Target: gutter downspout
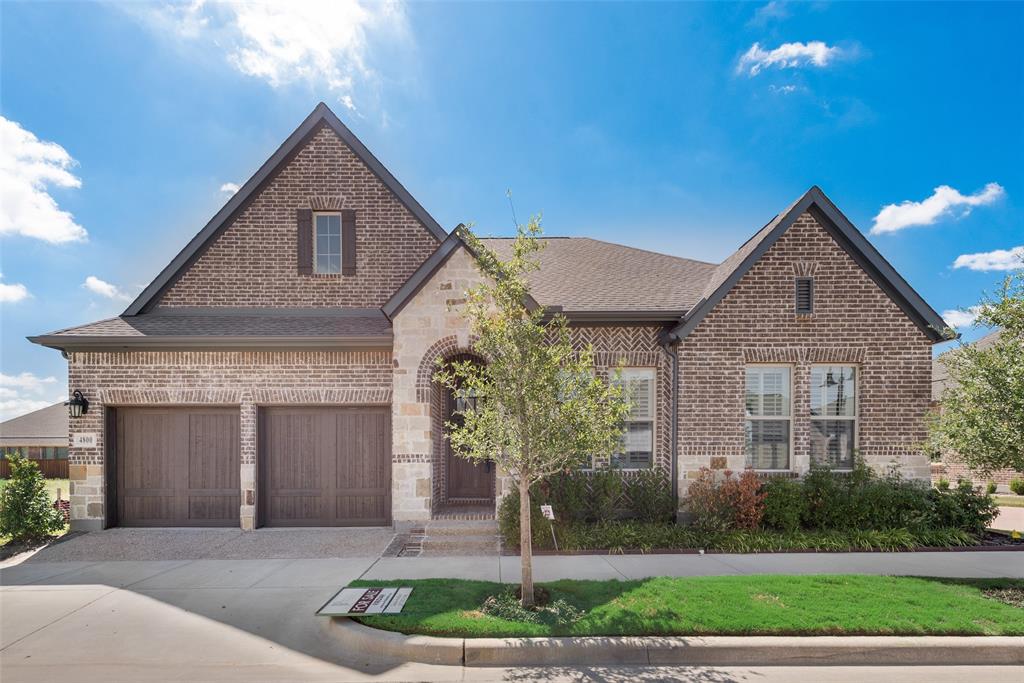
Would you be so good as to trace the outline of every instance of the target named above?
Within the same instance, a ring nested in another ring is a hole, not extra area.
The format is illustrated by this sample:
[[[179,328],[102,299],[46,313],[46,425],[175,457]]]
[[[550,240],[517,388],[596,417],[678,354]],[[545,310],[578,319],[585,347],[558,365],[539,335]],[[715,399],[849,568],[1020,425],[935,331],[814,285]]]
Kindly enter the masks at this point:
[[[671,493],[678,514],[679,499],[678,492],[678,459],[679,405],[679,368],[678,345],[680,338],[671,331],[662,336],[661,345],[665,351],[672,359],[671,430]]]

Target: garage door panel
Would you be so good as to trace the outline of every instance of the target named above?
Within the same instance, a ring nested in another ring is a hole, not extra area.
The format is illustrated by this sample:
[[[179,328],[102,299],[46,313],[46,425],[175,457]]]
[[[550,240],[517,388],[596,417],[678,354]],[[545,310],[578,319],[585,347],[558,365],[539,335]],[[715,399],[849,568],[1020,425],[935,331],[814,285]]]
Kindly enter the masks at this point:
[[[390,412],[387,408],[301,407],[264,408],[260,415],[261,443],[261,493],[264,523],[273,526],[321,525],[326,526],[385,525],[390,523]]]
[[[121,524],[127,526],[235,526],[239,524],[240,502],[240,428],[239,413],[235,408],[117,408],[117,446],[116,453],[118,518]]]
[[[227,413],[188,414],[189,426],[189,476],[188,487],[190,491],[205,490],[225,490],[237,494],[240,489],[240,467],[236,456],[240,438],[240,424],[237,414]]]

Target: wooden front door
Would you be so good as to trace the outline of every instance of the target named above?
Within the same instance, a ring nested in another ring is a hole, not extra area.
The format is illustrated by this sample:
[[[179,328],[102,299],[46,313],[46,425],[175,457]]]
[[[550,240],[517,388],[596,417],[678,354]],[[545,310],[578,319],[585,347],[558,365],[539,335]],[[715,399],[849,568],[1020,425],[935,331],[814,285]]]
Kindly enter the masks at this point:
[[[240,510],[240,427],[239,410],[232,408],[120,408],[116,409],[115,491],[118,523],[125,526],[238,526]]]
[[[296,406],[267,408],[260,411],[259,477],[260,481],[259,523],[268,526],[385,526],[391,523],[390,497],[391,485],[390,465],[391,445],[390,410],[386,407],[320,407]]]
[[[494,500],[494,465],[490,463],[480,463],[461,457],[454,453],[449,440],[445,439],[445,446],[447,466],[447,499],[456,503],[459,499]],[[445,389],[445,422],[458,422],[461,417],[455,413],[456,403],[453,390]]]

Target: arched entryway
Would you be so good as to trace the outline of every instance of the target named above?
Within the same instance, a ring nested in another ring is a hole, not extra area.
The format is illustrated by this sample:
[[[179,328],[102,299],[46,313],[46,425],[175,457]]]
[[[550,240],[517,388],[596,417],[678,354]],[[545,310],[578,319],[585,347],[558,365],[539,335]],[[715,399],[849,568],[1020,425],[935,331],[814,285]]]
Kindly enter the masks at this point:
[[[435,489],[434,511],[439,515],[454,509],[476,508],[494,510],[495,496],[495,466],[491,463],[481,463],[462,458],[454,452],[446,435],[446,423],[458,421],[462,398],[458,399],[454,390],[435,383],[432,403],[435,461],[434,465]],[[445,357],[444,363],[467,361],[482,364],[480,357],[470,352],[458,352]]]

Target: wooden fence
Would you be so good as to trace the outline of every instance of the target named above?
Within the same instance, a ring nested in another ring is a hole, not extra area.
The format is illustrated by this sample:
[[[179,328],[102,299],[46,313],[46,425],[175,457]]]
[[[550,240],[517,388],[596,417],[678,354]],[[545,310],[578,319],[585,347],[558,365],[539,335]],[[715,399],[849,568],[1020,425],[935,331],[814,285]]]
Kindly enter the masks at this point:
[[[31,460],[38,465],[44,477],[50,479],[67,479],[69,476],[68,459],[52,459],[50,460]],[[8,478],[10,475],[10,468],[9,463],[5,457],[4,459],[0,459],[0,478]]]

